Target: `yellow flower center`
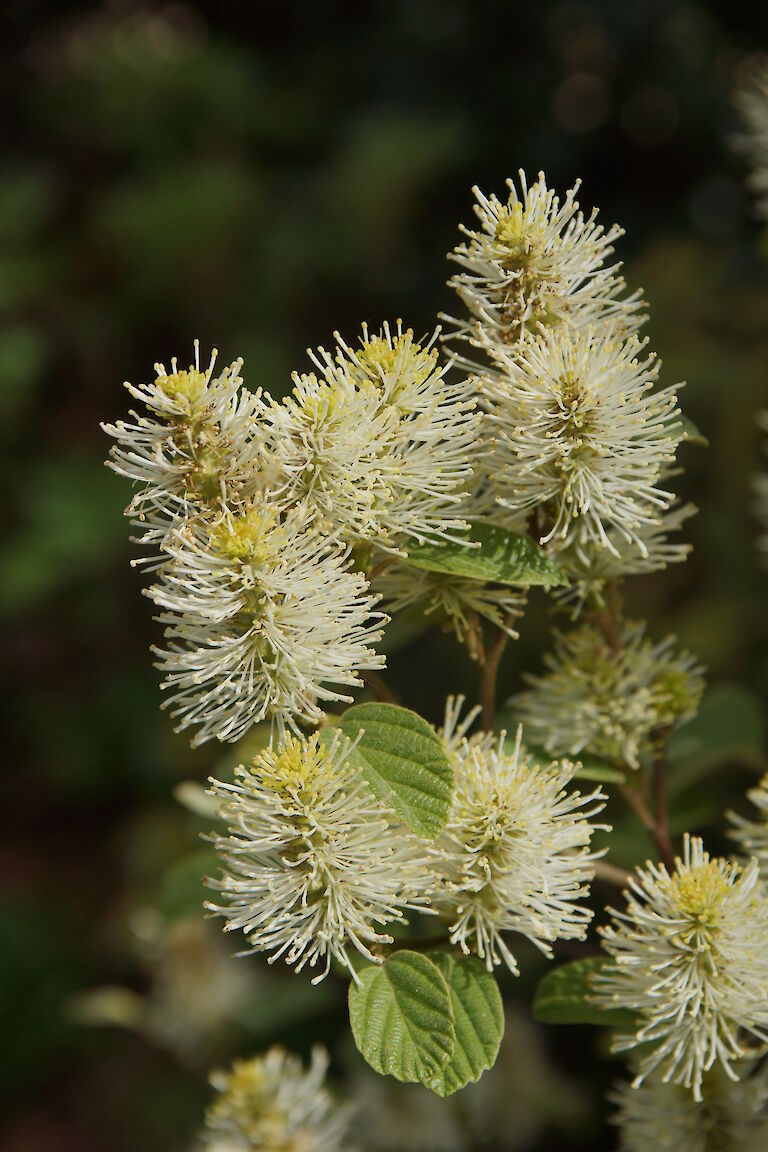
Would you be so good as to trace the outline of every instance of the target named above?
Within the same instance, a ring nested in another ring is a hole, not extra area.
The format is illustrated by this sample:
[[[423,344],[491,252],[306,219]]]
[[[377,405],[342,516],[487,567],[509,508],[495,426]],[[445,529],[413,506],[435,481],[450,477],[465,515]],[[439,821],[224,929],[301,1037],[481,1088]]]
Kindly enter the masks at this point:
[[[156,380],[156,385],[171,399],[185,399],[190,402],[197,400],[205,391],[207,380],[206,374],[190,366],[189,370],[182,370],[167,374],[160,374]]]
[[[695,922],[697,926],[706,929],[713,929],[717,924],[722,906],[729,892],[729,885],[725,876],[715,862],[711,861],[691,870],[674,876],[670,881],[676,903],[682,914]]]
[[[438,359],[438,352],[434,348],[426,350],[413,341],[413,333],[410,329],[393,339],[391,343],[384,336],[375,336],[362,344],[357,356],[365,372],[376,382],[397,374],[402,382],[418,386],[424,383],[435,369]],[[396,385],[390,394],[392,399],[396,399],[400,389]]]
[[[319,735],[315,734],[309,741],[302,741],[290,735],[286,736],[285,742],[278,753],[267,750],[258,757],[254,764],[258,769],[263,785],[277,792],[305,793],[310,795],[314,792],[320,773],[326,762],[327,754],[325,748],[320,744]]]
[[[257,564],[264,563],[273,557],[279,549],[279,541],[276,530],[279,526],[279,515],[274,509],[267,507],[255,507],[238,517],[231,520],[224,520],[216,526],[211,537],[212,547],[221,554],[234,560],[239,560]]]
[[[494,238],[507,249],[504,262],[512,267],[518,264],[523,266],[536,247],[543,230],[534,224],[519,201],[505,207],[499,216]]]

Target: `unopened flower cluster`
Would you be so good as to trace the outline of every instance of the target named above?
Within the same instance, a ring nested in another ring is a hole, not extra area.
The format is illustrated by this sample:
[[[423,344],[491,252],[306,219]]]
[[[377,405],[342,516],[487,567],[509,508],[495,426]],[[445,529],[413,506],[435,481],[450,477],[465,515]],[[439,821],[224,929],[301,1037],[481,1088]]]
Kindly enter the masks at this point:
[[[553,652],[544,657],[545,673],[525,676],[529,687],[513,701],[528,740],[554,756],[577,756],[588,753],[636,770],[643,759],[654,753],[659,736],[696,713],[703,689],[702,670],[690,654],[675,651],[673,636],[655,644],[646,637],[643,622],[622,620],[613,639],[595,625],[587,622],[567,633],[556,633]]]
[[[350,1111],[334,1101],[325,1083],[328,1061],[327,1053],[320,1046],[313,1049],[309,1068],[305,1070],[299,1058],[276,1046],[262,1056],[235,1062],[231,1070],[213,1073],[211,1082],[218,1095],[207,1110],[203,1145],[212,1152],[277,1152],[344,1152],[351,1147],[349,1137]]]
[[[615,1109],[614,1121],[621,1129],[619,1152],[646,1152],[652,1148],[674,1152],[752,1152],[768,1146],[768,1068],[764,1065],[756,1070],[754,1061],[747,1061],[739,1069],[739,1079],[734,1081],[719,1066],[704,1075],[702,1101],[696,1101],[689,1090],[677,1084],[666,1082],[656,1072],[636,1089],[624,1082],[613,1094]]]

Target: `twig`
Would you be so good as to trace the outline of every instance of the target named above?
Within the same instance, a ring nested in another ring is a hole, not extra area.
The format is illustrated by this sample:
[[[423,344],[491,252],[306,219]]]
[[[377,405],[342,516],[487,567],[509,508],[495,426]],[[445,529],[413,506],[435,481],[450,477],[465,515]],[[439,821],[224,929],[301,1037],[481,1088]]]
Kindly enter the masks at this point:
[[[508,640],[508,633],[499,627],[498,633],[493,642],[486,652],[485,657],[480,669],[479,692],[480,702],[482,709],[482,727],[487,731],[493,730],[495,721],[496,701],[496,687],[499,664]]]
[[[667,790],[666,785],[666,738],[663,738],[654,767],[654,785],[656,809],[656,828],[655,835],[661,856],[668,869],[672,869],[674,865],[674,852],[669,831]]]
[[[381,676],[376,672],[372,670],[366,670],[362,672],[363,679],[374,697],[377,701],[397,705],[398,701]]]
[[[654,817],[642,796],[632,788],[625,785],[620,785],[619,790],[628,805],[633,811],[649,833],[656,839],[657,835],[657,826]]]
[[[606,883],[623,889],[627,887],[631,874],[629,871],[601,860],[594,862],[595,878]]]
[[[627,803],[653,838],[655,842],[662,860],[669,870],[674,866],[674,854],[666,822],[666,815],[663,822],[654,817],[643,797],[632,788],[622,785],[619,790]],[[656,775],[657,791],[657,798],[659,784],[658,777]],[[665,791],[662,784],[662,795],[665,799]],[[664,812],[666,813],[666,805],[664,800]]]

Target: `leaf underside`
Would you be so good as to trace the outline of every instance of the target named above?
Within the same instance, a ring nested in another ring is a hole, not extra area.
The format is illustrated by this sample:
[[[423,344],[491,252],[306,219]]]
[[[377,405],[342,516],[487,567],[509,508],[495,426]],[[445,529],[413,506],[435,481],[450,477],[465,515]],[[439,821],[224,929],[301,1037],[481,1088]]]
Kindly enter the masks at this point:
[[[431,571],[479,581],[524,586],[541,585],[550,587],[568,584],[568,579],[564,572],[550,560],[542,547],[532,539],[483,522],[474,521],[463,535],[464,543],[427,541],[410,545],[405,562],[415,567]]]

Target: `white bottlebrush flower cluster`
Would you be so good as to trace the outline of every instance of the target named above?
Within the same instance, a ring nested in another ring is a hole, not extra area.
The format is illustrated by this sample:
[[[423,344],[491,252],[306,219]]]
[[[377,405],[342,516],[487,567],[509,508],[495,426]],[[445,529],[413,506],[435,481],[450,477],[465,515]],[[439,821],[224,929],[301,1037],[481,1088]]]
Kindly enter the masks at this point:
[[[656,1071],[665,1080],[692,1090],[695,1100],[701,1101],[705,1074],[717,1064],[735,1079],[739,1063],[768,1040],[768,902],[755,859],[744,867],[709,855],[700,839],[685,837],[684,854],[670,873],[664,865],[649,865],[630,880],[626,911],[612,910],[613,923],[601,930],[603,946],[610,958],[593,982],[595,1002],[607,1008],[622,1007],[638,1014],[637,1030],[617,1035],[614,1045],[616,1052],[639,1050],[635,1087]]]
[[[764,775],[758,786],[749,790],[747,795],[757,813],[757,819],[750,820],[734,812],[728,813],[731,826],[731,836],[741,847],[749,857],[754,857],[758,862],[762,878],[768,881],[768,775]]]
[[[742,120],[743,131],[736,139],[735,144],[746,156],[752,167],[750,185],[756,199],[755,206],[756,215],[768,220],[768,57],[762,57],[754,67],[747,81],[736,94],[735,101]]]
[[[374,963],[382,958],[372,953],[371,946],[392,943],[392,937],[378,928],[404,919],[404,910],[426,908],[429,889],[426,853],[417,839],[406,832],[391,812],[377,802],[360,773],[349,764],[350,743],[337,732],[327,740],[316,734],[308,740],[287,735],[279,751],[268,749],[257,755],[250,766],[237,768],[235,784],[212,781],[212,791],[222,802],[220,813],[227,825],[227,834],[212,837],[222,861],[223,877],[212,885],[220,890],[222,903],[206,905],[226,919],[226,930],[242,930],[253,950],[270,953],[270,962],[281,958],[298,969],[321,966],[316,982],[326,976],[334,959],[355,974],[348,952],[350,946]]]
[[[768,1146],[768,1065],[755,1070],[749,1061],[739,1072],[739,1080],[733,1081],[719,1066],[703,1076],[702,1101],[696,1101],[689,1090],[679,1085],[667,1083],[656,1073],[635,1089],[625,1082],[613,1093],[612,1100],[617,1109],[613,1119],[621,1131],[619,1152],[644,1152],[656,1148],[666,1152],[754,1152]]]
[[[373,541],[380,547],[400,549],[410,540],[448,536],[465,526],[461,515],[465,486],[471,478],[478,424],[474,394],[469,380],[449,381],[434,346],[437,333],[423,346],[398,322],[394,333],[386,323],[381,334],[372,336],[365,325],[358,348],[349,347],[338,335],[335,355],[321,349],[311,355],[319,373],[294,377],[294,393],[281,404],[272,404],[268,410],[275,456],[283,480],[282,491],[291,502],[299,500],[316,510],[326,527],[354,541]]]
[[[153,383],[127,389],[147,410],[104,428],[115,440],[109,464],[138,488],[126,512],[141,530],[140,541],[151,550],[147,562],[160,574],[147,593],[161,610],[166,642],[157,652],[170,705],[182,728],[196,726],[195,742],[238,739],[253,723],[270,718],[280,731],[322,719],[322,702],[352,700],[342,689],[361,685],[360,672],[382,668],[385,659],[374,651],[385,617],[373,610],[380,596],[371,594],[366,576],[353,568],[352,548],[361,541],[398,551],[406,540],[445,537],[465,526],[461,515],[477,432],[476,404],[467,381],[449,382],[439,364],[433,339],[423,347],[400,325],[373,336],[366,329],[355,351],[340,341],[335,357],[321,351],[314,359],[321,375],[297,377],[293,394],[281,403],[242,387],[240,360],[215,376],[215,354],[203,372],[196,344],[195,363],[186,370],[157,364]]]
[[[588,894],[596,857],[589,845],[597,826],[591,821],[603,809],[605,796],[599,788],[587,795],[567,790],[574,776],[575,766],[564,761],[543,769],[530,762],[522,748],[520,730],[512,748],[507,745],[506,734],[480,733],[467,739],[466,732],[476,715],[475,710],[459,725],[460,699],[448,701],[443,738],[455,771],[455,792],[449,822],[431,850],[436,881],[433,902],[436,913],[449,922],[450,939],[465,953],[476,953],[491,970],[502,962],[517,975],[517,962],[504,937],[504,933],[520,933],[550,957],[551,943],[559,939],[584,939],[593,913],[582,901]]]
[[[653,753],[655,737],[696,713],[703,689],[702,670],[688,653],[674,651],[674,636],[655,644],[645,636],[645,623],[622,620],[613,642],[593,623],[585,623],[567,633],[556,633],[553,652],[544,656],[545,673],[525,676],[529,688],[511,701],[531,744],[543,747],[549,755],[576,757],[585,752],[637,770],[643,757]]]
[[[489,468],[497,504],[517,521],[524,512],[533,514],[542,543],[552,543],[556,550],[568,542],[583,565],[604,549],[620,560],[622,547],[632,546],[643,555],[647,549],[642,534],[658,525],[660,511],[668,508],[674,496],[659,486],[661,477],[672,465],[683,427],[675,424],[677,399],[675,388],[653,391],[659,367],[652,356],[642,358],[644,343],[634,336],[623,341],[600,329],[573,332],[561,327],[546,331],[501,361],[504,370],[487,376],[482,386],[494,435]]]
[[[676,503],[667,511],[663,512],[656,523],[640,525],[636,529],[639,543],[627,545],[622,534],[609,530],[607,534],[612,546],[585,555],[578,535],[558,553],[557,562],[567,570],[572,583],[564,590],[558,590],[558,598],[566,603],[573,602],[577,607],[576,616],[586,602],[591,601],[599,610],[605,607],[605,592],[627,576],[656,573],[671,564],[684,562],[691,553],[692,545],[674,538],[698,509],[691,503]]]
[[[633,331],[642,323],[640,294],[625,296],[626,286],[616,264],[606,264],[622,231],[615,225],[606,232],[597,222],[597,209],[585,219],[576,200],[579,183],[567,192],[564,202],[547,186],[543,172],[529,188],[524,171],[520,170],[520,194],[513,180],[508,180],[509,194],[505,201],[474,188],[480,230],[460,228],[467,239],[449,255],[463,270],[450,280],[470,315],[463,319],[448,318],[454,326],[456,337],[483,351],[493,362],[506,356],[507,348],[523,344],[529,335],[537,336],[539,324],[583,329],[608,321],[622,331]]]
[[[298,719],[316,724],[323,718],[320,702],[350,699],[328,685],[359,685],[356,669],[382,666],[372,647],[380,636],[380,615],[372,611],[374,603],[363,575],[349,570],[347,553],[333,541],[307,529],[307,513],[300,505],[281,515],[271,500],[261,497],[236,516],[225,515],[215,523],[200,519],[173,530],[163,549],[168,560],[148,595],[161,610],[160,621],[166,625],[166,647],[155,650],[181,726],[198,725],[196,743],[215,736],[222,740],[237,740],[254,723],[269,716],[292,725]]]
[[[161,362],[155,365],[156,379],[145,385],[124,384],[132,398],[144,406],[147,415],[132,411],[130,420],[103,425],[106,433],[115,439],[108,464],[115,472],[131,480],[138,489],[125,512],[143,533],[139,541],[161,551],[167,533],[200,507],[217,506],[237,507],[246,501],[259,489],[262,459],[261,445],[255,434],[261,395],[243,390],[239,359],[214,377],[217,353],[214,349],[207,370],[200,370],[199,345],[195,341],[195,364],[180,370],[174,357],[169,373]],[[163,557],[153,556],[155,563]]]
[[[605,581],[638,572],[655,570],[685,558],[687,549],[666,539],[689,513],[682,514],[667,483],[683,433],[676,387],[657,388],[659,364],[635,333],[644,321],[639,293],[628,296],[617,265],[607,263],[621,230],[615,226],[607,232],[596,222],[596,210],[586,219],[577,206],[578,183],[561,203],[541,175],[530,187],[521,171],[519,192],[511,180],[506,201],[475,191],[480,230],[463,229],[467,239],[450,254],[463,270],[450,281],[467,309],[467,317],[452,320],[451,339],[472,350],[459,358],[476,375],[486,417],[485,489],[497,506],[490,516],[509,530],[531,529],[579,584],[582,601],[590,589],[598,596]]]
[[[305,1070],[300,1059],[275,1046],[262,1056],[235,1062],[230,1070],[214,1072],[210,1082],[218,1094],[206,1113],[206,1127],[203,1136],[204,1146],[212,1152],[340,1152],[350,1147],[349,1138],[350,1114],[348,1108],[336,1104],[324,1082],[329,1062],[326,1051],[318,1046],[313,1049],[309,1068]]]

